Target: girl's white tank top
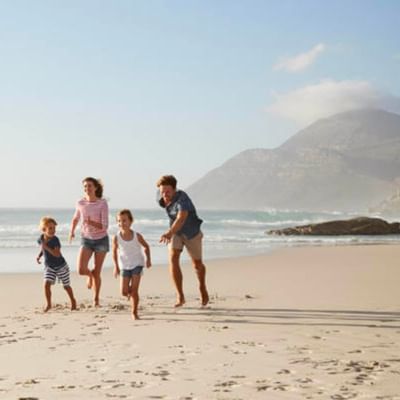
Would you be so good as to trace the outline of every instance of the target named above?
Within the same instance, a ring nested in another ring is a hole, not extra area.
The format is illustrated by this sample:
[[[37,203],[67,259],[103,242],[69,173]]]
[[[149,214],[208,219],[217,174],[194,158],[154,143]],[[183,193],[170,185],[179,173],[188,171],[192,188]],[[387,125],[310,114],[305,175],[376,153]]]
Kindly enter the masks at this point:
[[[138,240],[136,232],[133,231],[133,237],[131,240],[127,241],[122,238],[120,231],[117,236],[119,255],[119,262],[121,268],[127,270],[131,270],[138,266],[145,266],[145,258],[144,254],[143,249]]]

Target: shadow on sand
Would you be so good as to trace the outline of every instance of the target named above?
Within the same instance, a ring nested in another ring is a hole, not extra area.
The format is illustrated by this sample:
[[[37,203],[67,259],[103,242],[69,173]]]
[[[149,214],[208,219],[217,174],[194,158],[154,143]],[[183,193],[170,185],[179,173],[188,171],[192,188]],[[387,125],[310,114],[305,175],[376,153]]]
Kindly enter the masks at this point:
[[[147,317],[172,321],[193,321],[206,323],[270,325],[340,327],[356,327],[371,328],[400,329],[400,312],[380,311],[340,310],[287,309],[251,308],[230,308],[214,307],[206,308],[184,307],[175,310],[165,306],[159,306],[152,309],[147,309],[144,315],[144,319]]]

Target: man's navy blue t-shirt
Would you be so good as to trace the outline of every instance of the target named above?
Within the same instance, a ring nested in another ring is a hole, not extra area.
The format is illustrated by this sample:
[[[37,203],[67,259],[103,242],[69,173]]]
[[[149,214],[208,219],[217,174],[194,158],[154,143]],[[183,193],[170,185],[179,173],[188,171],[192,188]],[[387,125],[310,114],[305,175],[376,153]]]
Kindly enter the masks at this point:
[[[54,269],[58,269],[66,264],[66,262],[63,256],[57,257],[54,256],[48,252],[49,251],[44,250],[44,258],[45,266]],[[53,236],[47,243],[47,246],[52,249],[59,248],[61,248],[61,244],[57,236]],[[42,236],[38,239],[38,243],[41,244],[43,239],[43,235],[40,235]]]
[[[197,235],[200,231],[200,227],[203,221],[197,216],[196,210],[190,198],[184,191],[178,190],[175,194],[170,205],[166,206],[162,197],[159,201],[160,206],[166,209],[171,227],[177,217],[177,214],[181,211],[187,211],[188,215],[183,226],[176,234],[185,236],[187,239],[191,239]]]

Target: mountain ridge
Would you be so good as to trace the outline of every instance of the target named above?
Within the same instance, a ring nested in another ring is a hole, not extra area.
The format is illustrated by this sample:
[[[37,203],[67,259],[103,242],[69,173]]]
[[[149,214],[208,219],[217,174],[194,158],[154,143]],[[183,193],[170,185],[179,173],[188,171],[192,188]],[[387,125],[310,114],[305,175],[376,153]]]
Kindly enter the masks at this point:
[[[188,193],[194,198],[199,208],[212,209],[263,209],[267,208],[315,211],[346,211],[365,210],[381,201],[395,190],[400,176],[400,115],[381,110],[365,109],[342,113],[320,120],[301,130],[276,149],[266,149],[258,148],[245,150],[232,157],[187,188]]]

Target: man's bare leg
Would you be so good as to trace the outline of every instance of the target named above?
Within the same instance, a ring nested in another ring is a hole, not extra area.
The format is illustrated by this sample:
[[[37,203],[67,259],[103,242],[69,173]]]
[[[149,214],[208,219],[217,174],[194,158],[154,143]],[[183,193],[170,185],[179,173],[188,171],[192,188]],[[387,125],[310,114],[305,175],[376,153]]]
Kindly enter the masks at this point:
[[[185,297],[183,291],[183,278],[180,266],[180,260],[181,250],[174,249],[170,249],[169,253],[170,269],[171,276],[175,286],[177,294],[177,301],[174,307],[181,307],[185,302]]]
[[[201,259],[199,260],[192,260],[195,269],[199,282],[199,288],[201,296],[201,300],[202,306],[206,306],[207,305],[209,301],[209,297],[208,292],[206,286],[206,268]]]

